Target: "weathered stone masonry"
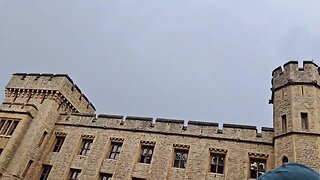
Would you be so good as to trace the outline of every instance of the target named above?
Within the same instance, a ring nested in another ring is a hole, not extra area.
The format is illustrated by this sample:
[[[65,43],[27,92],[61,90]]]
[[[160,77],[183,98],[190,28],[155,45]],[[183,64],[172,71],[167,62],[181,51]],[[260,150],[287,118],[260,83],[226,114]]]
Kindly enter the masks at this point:
[[[82,179],[98,179],[110,177],[114,180],[146,179],[151,180],[208,179],[251,179],[255,176],[281,165],[284,161],[305,163],[319,171],[320,167],[320,78],[318,66],[312,62],[305,61],[302,68],[298,67],[298,62],[290,61],[282,67],[276,68],[272,73],[272,94],[270,102],[273,106],[274,116],[273,120],[274,128],[263,127],[259,132],[255,126],[227,124],[223,124],[220,130],[217,123],[207,122],[187,121],[172,119],[128,116],[100,114],[96,116],[94,107],[80,90],[67,75],[39,74],[28,74],[20,73],[14,74],[5,89],[5,99],[0,108],[0,179],[68,179],[73,176],[78,176]],[[146,151],[151,152],[149,160],[142,163],[141,159],[146,157]]]

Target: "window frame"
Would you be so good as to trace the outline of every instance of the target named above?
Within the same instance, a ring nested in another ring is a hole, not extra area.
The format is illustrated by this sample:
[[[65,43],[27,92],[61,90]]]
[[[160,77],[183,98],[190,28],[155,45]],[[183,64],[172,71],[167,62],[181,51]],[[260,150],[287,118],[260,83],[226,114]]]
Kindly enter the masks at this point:
[[[61,149],[64,143],[66,137],[64,136],[56,136],[54,142],[53,149],[52,147],[52,152],[60,152]],[[61,141],[58,145],[59,140],[61,140],[62,138],[62,143]]]
[[[109,154],[108,159],[118,160],[119,157],[122,149],[123,143],[124,142],[111,142],[110,146],[110,150]],[[117,148],[115,151],[114,148],[116,145],[117,147]]]
[[[151,164],[152,158],[154,152],[154,148],[156,148],[152,145],[141,145],[141,149],[139,163],[147,164]],[[144,154],[144,153],[146,149],[146,154]],[[150,151],[151,149],[151,153],[149,153]]]
[[[15,119],[0,119],[0,136],[12,136],[14,132],[19,124],[20,121]]]
[[[287,118],[286,114],[285,114],[281,116],[281,124],[282,128],[281,126],[282,130],[281,128],[282,132],[283,133],[287,133]]]
[[[226,161],[226,154],[224,153],[216,153],[212,152],[214,153],[210,153],[210,163],[209,172],[212,173],[217,174],[224,175],[225,171]],[[212,160],[215,156],[217,159],[216,164],[213,164],[213,160]],[[220,158],[223,158],[223,164],[220,164]],[[222,167],[222,173],[219,172],[219,167]],[[215,168],[211,167],[213,166],[217,166]],[[214,169],[214,171],[211,170]]]
[[[100,173],[99,178],[99,180],[108,180],[112,180],[112,176],[114,175],[107,173]],[[106,178],[107,179],[105,179],[105,178]],[[109,178],[110,178],[111,179],[109,179]]]
[[[262,175],[266,173],[267,171],[267,159],[257,158],[250,157],[249,160],[249,178],[252,179],[257,179]],[[257,169],[252,169],[252,166],[250,165],[254,164],[251,162],[256,162],[257,164]],[[261,170],[259,165],[261,163],[265,164],[264,165],[264,169]],[[256,177],[252,177],[252,171],[256,171],[255,172]],[[263,174],[259,174],[262,172]]]
[[[174,152],[173,167],[177,168],[186,169],[188,160],[189,153],[189,149],[184,149],[176,148],[175,147]],[[181,154],[180,158],[177,158],[177,154],[179,153]],[[186,157],[184,160],[183,157],[185,154],[186,156]],[[177,164],[176,166],[176,162],[178,162]]]
[[[43,164],[42,166],[39,180],[47,180],[48,177],[51,171],[52,167],[52,165]]]
[[[81,169],[75,169],[71,168],[69,173],[69,177],[68,180],[78,180],[80,178],[82,170],[81,172]],[[75,173],[75,177],[73,177],[74,175]]]
[[[308,130],[309,128],[309,121],[308,117],[309,119],[308,114],[309,113],[303,112],[300,113],[301,121],[301,129],[304,130]]]
[[[89,154],[92,147],[93,141],[93,139],[82,139],[81,146],[80,150],[79,155],[85,156],[89,156],[87,155]]]

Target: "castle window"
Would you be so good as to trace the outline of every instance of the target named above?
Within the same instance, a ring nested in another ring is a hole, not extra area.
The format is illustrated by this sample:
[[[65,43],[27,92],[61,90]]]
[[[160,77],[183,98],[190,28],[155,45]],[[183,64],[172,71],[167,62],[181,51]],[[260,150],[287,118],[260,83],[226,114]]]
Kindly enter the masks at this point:
[[[285,133],[287,132],[287,120],[286,115],[282,115],[281,117],[282,121],[282,132]]]
[[[80,152],[80,155],[87,156],[90,151],[93,141],[93,139],[83,139]]]
[[[47,180],[48,177],[52,168],[52,165],[43,165],[42,168],[41,173],[40,180]]]
[[[0,156],[2,154],[3,150],[4,149],[0,148]]]
[[[219,174],[223,174],[224,170],[225,156],[225,154],[212,154],[211,157],[211,161],[210,172]]]
[[[132,180],[145,180],[147,179],[140,178],[132,177]]]
[[[39,148],[42,144],[45,138],[48,133],[45,131],[44,131],[42,136],[40,140],[39,141],[38,146]]]
[[[288,163],[288,157],[287,156],[283,156],[282,159],[282,164]]]
[[[102,173],[100,173],[100,179],[98,180],[112,180],[112,174]]]
[[[262,159],[250,159],[250,178],[257,179],[259,176],[263,175],[266,171],[266,160]]]
[[[142,149],[140,160],[140,163],[144,163],[149,164],[151,163],[152,156],[153,154],[154,146],[149,146],[143,145],[141,149]]]
[[[109,157],[109,159],[113,159],[117,160],[121,151],[122,145],[122,143],[116,142],[112,142],[111,145],[111,149]]]
[[[175,149],[175,154],[174,165],[172,166],[179,168],[185,168],[187,163],[188,155],[188,150],[184,149]]]
[[[69,180],[78,180],[79,179],[81,174],[81,170],[77,169],[70,169]]]
[[[33,163],[32,159],[31,161],[30,159],[27,165],[24,170],[23,175],[22,173],[22,177],[25,177],[28,172],[30,168]]]
[[[302,129],[308,129],[308,114],[306,113],[301,113],[301,125]]]
[[[6,120],[2,119],[0,122],[0,135],[11,136],[16,128],[19,122],[19,121],[10,120]]]
[[[65,139],[65,137],[59,136],[57,136],[55,140],[55,141],[54,145],[55,143],[53,150],[53,152],[59,152],[60,151]]]

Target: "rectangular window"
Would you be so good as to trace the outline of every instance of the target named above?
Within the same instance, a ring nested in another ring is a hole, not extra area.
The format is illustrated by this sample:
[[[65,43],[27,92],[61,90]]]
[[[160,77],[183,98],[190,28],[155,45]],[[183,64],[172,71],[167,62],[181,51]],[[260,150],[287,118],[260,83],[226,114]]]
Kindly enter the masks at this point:
[[[11,136],[16,128],[19,122],[17,121],[13,121],[10,127],[9,128],[8,132],[7,130],[7,135],[10,135]]]
[[[140,163],[144,163],[149,164],[151,163],[152,156],[153,154],[154,146],[147,146],[143,145],[141,149],[142,150],[140,158]]]
[[[65,139],[65,137],[59,136],[57,136],[55,140],[53,151],[54,152],[59,152],[60,151]]]
[[[219,174],[223,174],[224,172],[225,154],[213,154],[211,155],[210,172]]]
[[[69,180],[76,180],[80,179],[81,171],[82,170],[76,169],[70,169],[70,171]]]
[[[301,123],[302,129],[308,129],[308,114],[306,113],[301,113]]]
[[[29,161],[26,167],[25,166],[24,173],[23,171],[22,177],[25,177],[31,166],[33,162],[34,161],[30,160]]]
[[[283,133],[287,132],[287,120],[286,115],[282,115],[281,117],[282,121],[282,131]]]
[[[132,180],[147,180],[143,178],[140,178],[132,177]]]
[[[3,150],[4,149],[0,148],[0,156],[2,154]]]
[[[20,121],[8,120],[3,120],[3,118],[0,122],[0,135],[2,135],[11,136],[16,128],[19,122]]]
[[[52,168],[52,165],[43,165],[42,168],[41,173],[40,180],[47,180],[48,177]]]
[[[266,160],[260,159],[250,159],[250,178],[257,179],[258,179],[259,176],[263,175],[266,171]]]
[[[175,149],[175,156],[174,163],[174,167],[181,168],[185,168],[187,163],[188,155],[188,150],[180,149]]]
[[[112,180],[112,174],[102,173],[100,173],[100,179],[98,180]]]
[[[0,124],[0,131],[4,125],[6,121],[7,120],[1,119]]]
[[[83,139],[81,148],[80,155],[84,155],[84,156],[88,155],[88,154],[90,151],[93,141],[92,139]]]
[[[117,160],[121,151],[122,145],[122,143],[114,142],[112,142],[111,145],[111,149],[109,157],[109,159],[113,159]]]
[[[45,138],[48,133],[45,131],[44,131],[42,136],[40,140],[39,141],[38,146],[39,148],[42,144]]]

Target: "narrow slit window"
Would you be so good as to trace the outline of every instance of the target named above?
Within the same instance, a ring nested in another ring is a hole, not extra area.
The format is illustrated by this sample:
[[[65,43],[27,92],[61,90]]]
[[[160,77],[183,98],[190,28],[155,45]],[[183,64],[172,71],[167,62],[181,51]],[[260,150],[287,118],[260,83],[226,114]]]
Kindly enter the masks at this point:
[[[285,133],[287,132],[287,120],[286,115],[282,115],[281,117],[282,121],[282,132]]]
[[[42,136],[40,140],[39,141],[38,146],[39,148],[42,144],[45,138],[48,133],[45,131],[44,131]]]
[[[24,173],[23,171],[22,177],[25,177],[29,170],[33,162],[34,161],[30,160],[29,161],[26,167],[25,168]]]
[[[301,113],[301,125],[302,129],[308,129],[308,114],[306,113]]]

